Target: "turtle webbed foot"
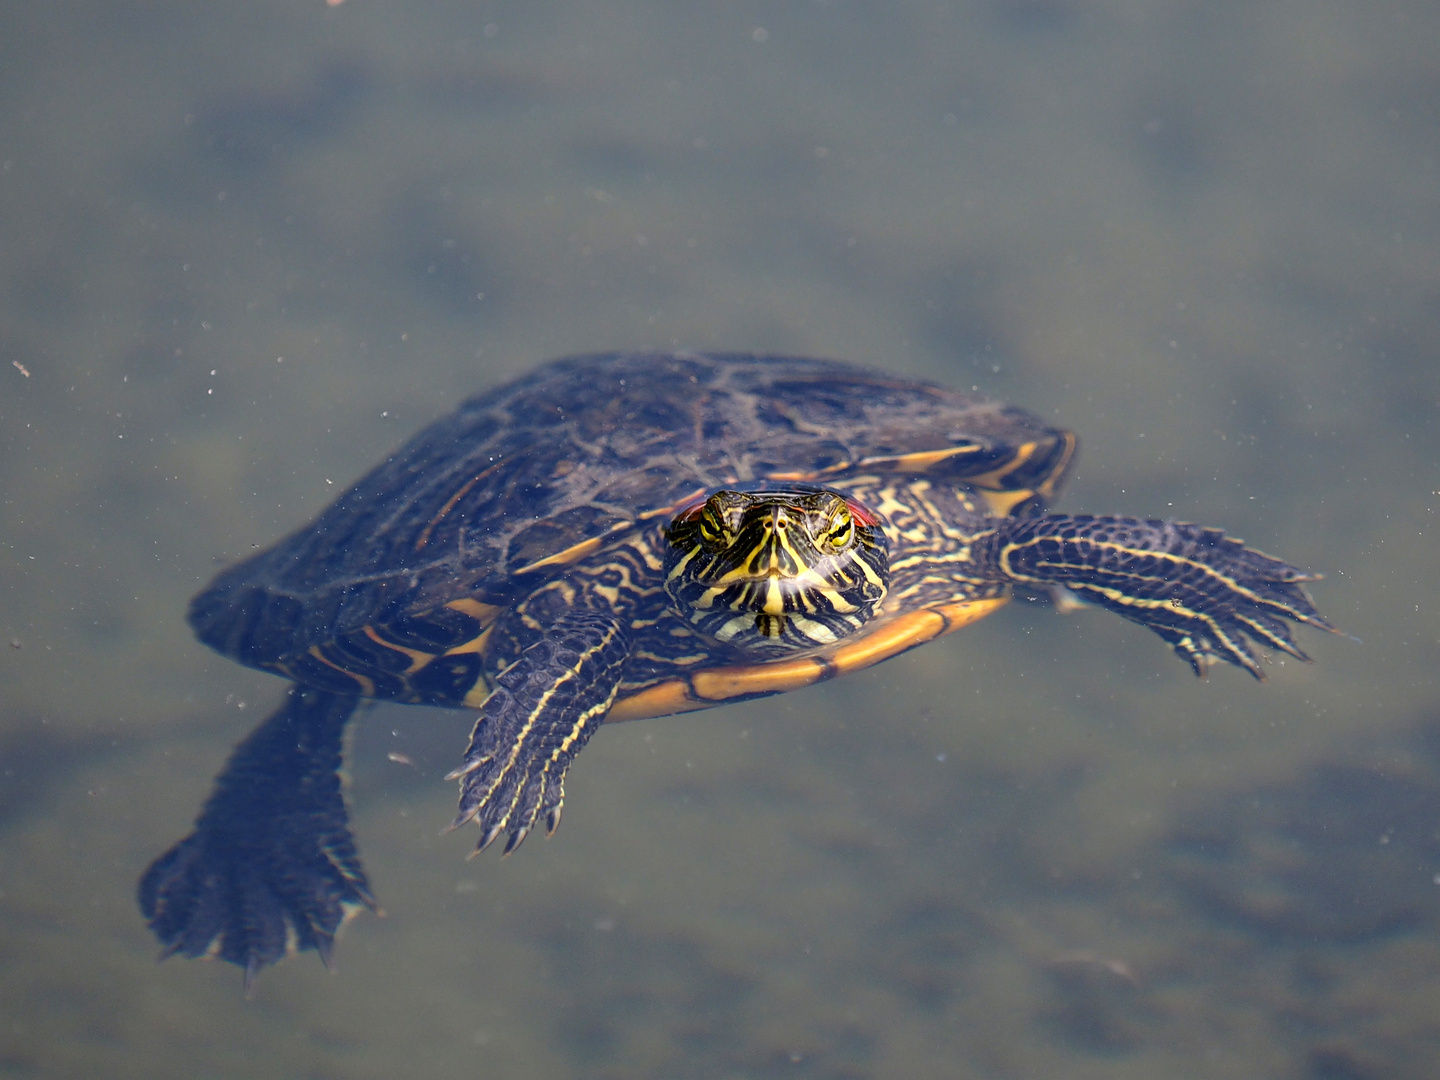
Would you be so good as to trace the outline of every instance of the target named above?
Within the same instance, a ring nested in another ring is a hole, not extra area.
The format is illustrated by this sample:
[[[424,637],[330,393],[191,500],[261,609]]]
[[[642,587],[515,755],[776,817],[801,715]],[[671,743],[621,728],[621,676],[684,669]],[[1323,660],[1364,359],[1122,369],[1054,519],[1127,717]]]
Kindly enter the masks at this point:
[[[355,699],[293,687],[284,705],[234,750],[191,834],[154,861],[139,881],[138,898],[143,915],[163,946],[162,955],[213,956],[244,967],[247,990],[259,970],[290,953],[313,948],[327,964],[335,935],[350,915],[375,906],[349,830],[338,774],[343,726],[356,705]]]
[[[258,971],[293,952],[314,949],[328,966],[334,939],[341,925],[360,910],[376,906],[356,861],[346,868],[334,861],[334,853],[318,851],[313,842],[300,838],[292,845],[272,841],[262,848],[236,836],[216,835],[199,828],[156,860],[139,882],[140,908],[163,946],[161,959],[177,953],[189,957],[213,956],[244,967],[247,992]]]
[[[1251,548],[1218,529],[1185,523],[1117,517],[1051,515],[1008,522],[996,535],[994,557],[1003,574],[1014,581],[1043,586],[1062,585],[1085,599],[1150,628],[1201,676],[1215,662],[1235,664],[1261,680],[1265,677],[1252,642],[1308,661],[1291,633],[1295,623],[1338,632],[1316,609],[1303,584],[1319,577]]]

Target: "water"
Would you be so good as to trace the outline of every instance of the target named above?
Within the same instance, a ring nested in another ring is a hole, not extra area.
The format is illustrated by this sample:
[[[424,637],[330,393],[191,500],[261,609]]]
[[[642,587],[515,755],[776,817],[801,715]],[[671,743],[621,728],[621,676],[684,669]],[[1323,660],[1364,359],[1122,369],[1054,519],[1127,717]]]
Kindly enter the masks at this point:
[[[1439,1069],[1440,779],[1433,519],[1437,504],[1437,12],[1424,6],[1016,3],[865,5],[106,4],[10,4],[0,16],[4,106],[0,113],[0,387],[3,688],[0,758],[0,1076],[1151,1077],[1421,1077]],[[1359,642],[1304,633],[1317,664],[1276,663],[1265,686],[1227,669],[1199,683],[1149,635],[1107,616],[1019,604],[954,638],[839,683],[765,702],[605,729],[577,762],[559,835],[466,863],[469,835],[443,837],[466,717],[380,706],[360,718],[350,758],[357,837],[387,915],[351,925],[328,975],[311,954],[266,973],[248,1002],[232,967],[154,959],[131,892],[146,862],[185,831],[227,749],[279,698],[279,683],[208,654],[188,637],[183,605],[217,568],[299,524],[401,439],[469,393],[564,352],[674,344],[839,356],[1012,398],[1081,432],[1084,457],[1061,508],[1204,520],[1326,575],[1316,599]]]

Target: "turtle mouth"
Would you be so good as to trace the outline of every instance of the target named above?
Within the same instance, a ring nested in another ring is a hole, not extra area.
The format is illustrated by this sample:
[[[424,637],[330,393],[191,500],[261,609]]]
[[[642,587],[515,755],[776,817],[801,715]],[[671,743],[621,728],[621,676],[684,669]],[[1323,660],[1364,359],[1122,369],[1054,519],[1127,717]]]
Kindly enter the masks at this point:
[[[824,489],[744,492],[726,489],[681,508],[667,530],[666,589],[677,612],[708,637],[746,652],[777,655],[830,646],[861,629],[885,594],[888,581],[888,549],[876,514],[838,493]]]

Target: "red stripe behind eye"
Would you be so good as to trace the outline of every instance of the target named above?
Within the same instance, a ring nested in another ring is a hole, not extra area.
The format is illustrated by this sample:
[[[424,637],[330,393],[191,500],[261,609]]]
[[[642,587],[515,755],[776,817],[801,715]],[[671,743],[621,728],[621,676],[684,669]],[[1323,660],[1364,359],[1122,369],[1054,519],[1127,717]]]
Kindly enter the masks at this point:
[[[850,499],[845,499],[846,503],[856,521],[863,525],[872,527],[880,524],[880,518],[860,502]]]
[[[682,504],[676,511],[673,519],[675,523],[693,521],[700,516],[706,504],[708,498],[707,494],[702,493],[686,504]]]

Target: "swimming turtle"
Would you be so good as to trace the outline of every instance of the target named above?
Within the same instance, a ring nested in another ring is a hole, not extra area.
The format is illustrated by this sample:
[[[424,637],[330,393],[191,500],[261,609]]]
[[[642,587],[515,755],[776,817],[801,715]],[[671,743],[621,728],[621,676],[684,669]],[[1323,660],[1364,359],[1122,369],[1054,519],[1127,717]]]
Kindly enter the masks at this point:
[[[1076,438],[1021,410],[968,393],[831,361],[781,356],[680,352],[595,355],[558,360],[473,399],[417,434],[297,533],[221,573],[191,604],[188,617],[199,639],[226,656],[291,680],[283,703],[232,753],[191,833],[152,864],[139,883],[139,906],[168,954],[220,956],[254,974],[289,951],[315,949],[327,962],[336,931],[350,915],[375,904],[348,827],[339,774],[344,726],[362,698],[480,710],[458,777],[460,806],[451,827],[479,822],[478,852],[503,835],[507,854],[535,827],[557,828],[567,767],[602,723],[677,713],[783,692],[874,664],[975,621],[1002,605],[1012,589],[1066,591],[1152,629],[1199,673],[1220,660],[1264,677],[1252,642],[1305,660],[1287,620],[1333,631],[1304,591],[1312,576],[1210,528],[1170,521],[1045,513],[1075,457]]]

